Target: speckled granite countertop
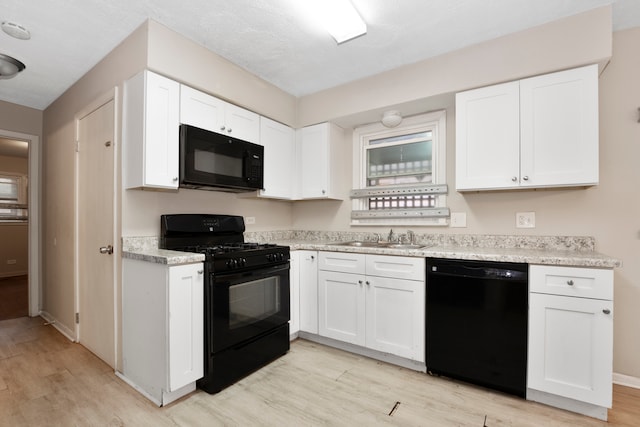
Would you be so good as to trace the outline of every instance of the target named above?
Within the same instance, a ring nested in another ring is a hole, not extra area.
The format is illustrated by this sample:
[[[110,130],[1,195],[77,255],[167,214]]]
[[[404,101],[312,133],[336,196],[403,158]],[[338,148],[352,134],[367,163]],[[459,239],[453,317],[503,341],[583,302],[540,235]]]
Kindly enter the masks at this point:
[[[202,262],[205,260],[204,254],[167,250],[158,248],[158,237],[152,236],[148,237],[122,237],[122,249],[123,247],[122,257],[128,259],[133,259],[148,262],[171,265],[178,265]]]
[[[374,233],[303,231],[276,231],[274,232],[245,232],[245,241],[276,243],[289,246],[293,250],[311,250],[422,257],[511,262],[550,265],[602,268],[614,268],[623,266],[621,261],[595,251],[595,241],[592,237],[572,236],[517,236],[481,235],[416,234],[415,243],[426,246],[418,249],[406,249],[339,246],[335,243],[357,240],[373,240]],[[205,255],[158,249],[158,237],[122,237],[123,257],[170,265],[186,264],[204,261]]]
[[[473,260],[511,262],[535,264],[600,268],[610,268],[621,267],[621,261],[594,251],[584,251],[549,249],[505,248],[472,247],[439,245],[423,248],[411,249],[378,248],[339,246],[334,244],[321,242],[291,241],[283,240],[276,243],[290,246],[291,250],[311,250],[359,253],[404,256],[441,258]]]

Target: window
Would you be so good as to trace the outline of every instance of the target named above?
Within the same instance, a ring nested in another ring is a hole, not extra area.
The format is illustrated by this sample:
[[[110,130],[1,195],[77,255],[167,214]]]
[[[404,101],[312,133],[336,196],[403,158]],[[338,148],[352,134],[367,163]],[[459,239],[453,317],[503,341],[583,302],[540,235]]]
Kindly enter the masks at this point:
[[[446,137],[445,133],[446,121],[445,110],[407,118],[397,128],[389,129],[378,123],[354,129],[354,158],[356,162],[354,178],[354,189],[351,193],[352,200],[352,225],[445,225],[450,212],[446,205]]]
[[[27,180],[26,176],[0,172],[0,221],[26,221],[28,218],[28,211],[26,202],[27,196]]]

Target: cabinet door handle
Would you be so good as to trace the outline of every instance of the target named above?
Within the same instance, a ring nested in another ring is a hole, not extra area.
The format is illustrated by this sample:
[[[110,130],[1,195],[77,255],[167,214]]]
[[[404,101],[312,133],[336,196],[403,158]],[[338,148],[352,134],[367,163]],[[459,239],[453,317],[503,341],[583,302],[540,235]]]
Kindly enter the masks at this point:
[[[310,257],[312,261],[313,259],[314,261],[315,257],[313,255]]]
[[[224,131],[226,127],[225,126],[221,126],[220,129],[222,131]]]
[[[369,286],[370,284],[370,282],[368,281],[366,281],[366,285]]]
[[[514,182],[517,182],[518,178],[515,176],[513,177],[512,178],[511,180]]]
[[[227,130],[228,133],[231,133],[232,131],[231,127],[230,129],[229,127]]]
[[[203,270],[199,270],[196,272],[200,275],[202,275],[204,271]]]
[[[574,281],[572,280],[568,280],[567,283],[567,285],[572,286],[574,285]]]
[[[607,315],[609,315],[611,313],[610,309],[603,309],[602,312]]]
[[[361,285],[364,283],[362,282],[364,281],[360,280],[357,282]]]
[[[529,179],[529,177],[528,176],[524,176],[523,179],[524,181],[528,181]]]

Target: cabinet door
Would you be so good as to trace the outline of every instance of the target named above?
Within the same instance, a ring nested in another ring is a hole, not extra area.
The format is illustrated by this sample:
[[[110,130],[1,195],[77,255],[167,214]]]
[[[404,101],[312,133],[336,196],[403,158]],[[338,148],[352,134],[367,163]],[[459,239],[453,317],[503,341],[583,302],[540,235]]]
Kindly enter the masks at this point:
[[[368,276],[365,283],[366,289],[366,346],[372,349],[421,362],[425,362],[425,282]]]
[[[264,146],[265,153],[264,157],[265,161],[264,166],[264,189],[259,192],[259,196],[266,197],[284,199],[292,199],[294,196],[294,188],[295,140],[295,133],[293,129],[289,127],[264,117],[260,117],[260,144]]]
[[[178,184],[179,164],[179,128],[178,124],[179,116],[179,83],[153,73],[147,72],[147,89],[145,126],[146,130],[145,147],[145,185],[150,186],[168,188],[177,188]]]
[[[521,185],[535,187],[548,186],[598,184],[598,88],[597,65],[587,67],[521,80],[520,85],[521,145]]]
[[[300,329],[300,283],[300,251],[291,251],[290,256],[290,312],[289,331],[291,335],[296,334]]]
[[[300,330],[318,335],[318,272],[317,251],[296,251],[299,255],[299,271],[300,293]]]
[[[300,195],[302,199],[318,198],[323,198],[327,197],[329,186],[328,164],[329,160],[329,130],[327,122],[317,125],[306,127],[301,130],[301,137],[299,143],[299,152],[300,190]]]
[[[519,177],[519,140],[520,136],[519,125],[519,82],[512,82],[473,90],[456,94],[456,190],[494,189],[518,187]]]
[[[260,117],[258,114],[234,105],[226,103],[225,110],[225,121],[226,131],[230,136],[250,142],[258,144],[260,140]]]
[[[123,180],[125,188],[137,188],[178,189],[179,155],[179,97],[180,87],[178,83],[149,71],[143,71],[125,82],[123,105]]]
[[[319,296],[319,335],[354,344],[364,346],[365,342],[365,300],[364,277],[359,275],[326,271],[320,271],[318,275]]]
[[[611,407],[612,399],[612,383],[613,305],[611,301],[531,293],[530,298],[529,313],[528,374],[528,387],[537,390],[604,407]]]
[[[168,331],[169,391],[173,391],[195,381],[203,376],[204,362],[204,350],[203,345],[204,335],[203,328],[204,324],[203,311],[204,300],[203,291],[203,275],[202,264],[191,264],[187,265],[173,266],[169,268],[168,299]]]
[[[186,124],[211,131],[221,133],[225,132],[225,108],[226,102],[203,92],[202,92],[181,84],[180,103],[180,122]]]

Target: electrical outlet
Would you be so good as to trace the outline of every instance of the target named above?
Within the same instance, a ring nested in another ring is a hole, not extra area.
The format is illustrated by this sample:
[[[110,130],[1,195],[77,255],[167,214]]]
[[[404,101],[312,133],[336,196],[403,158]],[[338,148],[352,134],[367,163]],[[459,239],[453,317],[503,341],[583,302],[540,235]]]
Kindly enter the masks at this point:
[[[450,218],[450,227],[455,228],[465,228],[467,227],[466,218],[466,212],[452,212]]]
[[[516,215],[516,228],[535,228],[535,212],[517,212]]]
[[[245,217],[245,223],[248,225],[255,224],[256,220],[256,218],[254,217]]]

